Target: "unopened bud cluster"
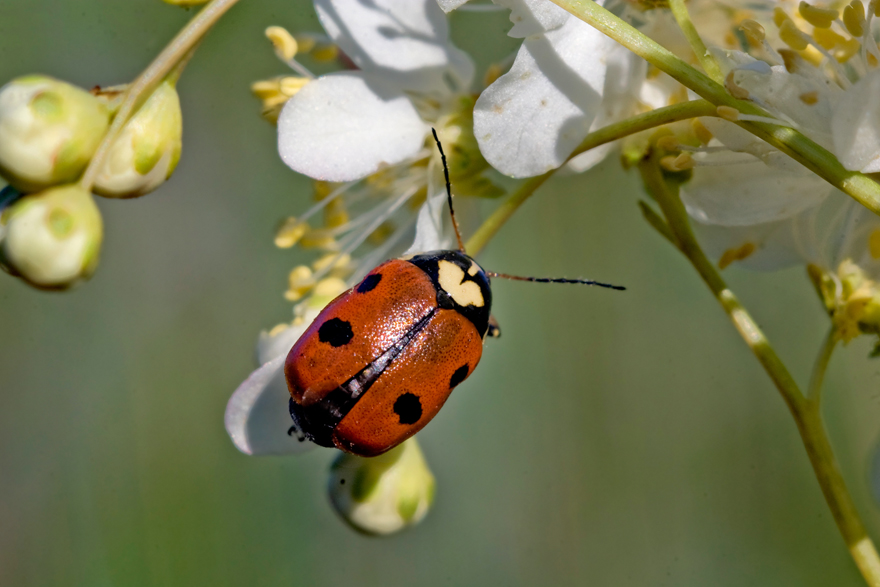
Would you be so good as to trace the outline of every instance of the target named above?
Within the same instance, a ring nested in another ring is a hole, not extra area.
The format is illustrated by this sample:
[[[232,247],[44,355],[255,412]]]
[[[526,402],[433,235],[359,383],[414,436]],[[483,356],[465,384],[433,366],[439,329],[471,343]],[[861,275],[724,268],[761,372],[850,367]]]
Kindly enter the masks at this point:
[[[100,213],[89,190],[78,183],[104,140],[112,122],[123,92],[91,92],[51,77],[33,75],[12,80],[0,89],[0,180],[9,185],[0,199],[0,267],[34,286],[47,289],[65,289],[90,276],[97,264],[103,233]],[[164,80],[127,122],[102,159],[92,189],[96,194],[117,198],[137,197],[155,189],[171,175],[180,157],[182,120],[178,95],[171,80]]]

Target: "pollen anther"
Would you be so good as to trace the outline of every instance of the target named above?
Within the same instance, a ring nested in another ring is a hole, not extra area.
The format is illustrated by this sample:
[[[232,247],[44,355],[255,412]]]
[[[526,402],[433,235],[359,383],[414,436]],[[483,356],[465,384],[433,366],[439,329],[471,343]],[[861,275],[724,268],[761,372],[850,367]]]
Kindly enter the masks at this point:
[[[839,16],[836,10],[820,8],[807,3],[808,2],[801,1],[798,8],[799,14],[810,24],[816,27],[824,29],[830,28],[835,19]]]

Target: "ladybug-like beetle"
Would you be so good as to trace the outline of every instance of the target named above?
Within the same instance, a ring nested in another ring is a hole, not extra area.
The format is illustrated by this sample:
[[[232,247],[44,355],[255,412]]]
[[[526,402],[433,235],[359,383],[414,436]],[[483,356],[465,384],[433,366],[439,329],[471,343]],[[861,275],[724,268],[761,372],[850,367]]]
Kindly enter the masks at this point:
[[[325,308],[290,351],[285,362],[285,375],[291,395],[290,412],[298,428],[313,442],[365,456],[379,455],[418,432],[441,408],[453,389],[471,374],[481,359],[483,339],[489,331],[491,296],[489,276],[473,259],[460,251],[435,251],[404,259],[389,260],[375,268],[358,285],[340,295]]]
[[[358,284],[329,303],[290,350],[283,369],[291,397],[289,406],[294,425],[290,430],[319,445],[336,448],[362,456],[376,456],[400,444],[425,426],[438,412],[454,388],[473,372],[480,360],[485,336],[497,336],[498,330],[490,316],[491,302],[490,276],[530,281],[591,284],[620,289],[624,288],[587,280],[551,279],[509,276],[485,271],[465,252],[454,214],[446,160],[435,132],[446,176],[448,202],[460,250],[435,251],[381,263]]]

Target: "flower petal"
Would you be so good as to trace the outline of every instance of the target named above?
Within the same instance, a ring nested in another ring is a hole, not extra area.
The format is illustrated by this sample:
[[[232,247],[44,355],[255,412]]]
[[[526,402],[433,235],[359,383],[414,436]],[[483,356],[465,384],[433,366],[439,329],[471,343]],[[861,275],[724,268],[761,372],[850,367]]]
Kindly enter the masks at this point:
[[[469,0],[436,0],[438,5],[445,13],[449,13],[464,4]]]
[[[600,108],[605,83],[607,63],[626,51],[615,42],[578,19],[569,19],[562,27],[524,41],[510,70],[483,92],[477,101],[474,113],[475,134],[483,154],[490,164],[503,173],[516,177],[534,176],[559,167],[588,132]]]
[[[873,70],[849,89],[835,105],[831,121],[835,154],[847,169],[860,171],[865,173],[880,171],[880,72]]]
[[[772,271],[806,262],[796,245],[792,230],[793,218],[775,222],[745,226],[725,226],[692,222],[694,232],[709,258],[721,261],[722,267],[731,264],[757,271]]]
[[[371,0],[367,2],[352,2],[348,0],[315,0],[315,7],[324,29],[345,54],[361,69],[370,74],[380,75],[385,82],[401,89],[423,91],[463,90],[469,86],[473,78],[474,66],[468,57],[450,43],[447,18],[438,6],[436,0]],[[456,87],[449,88],[450,77]]]
[[[770,222],[787,218],[822,202],[831,191],[827,183],[805,170],[784,170],[757,161],[744,163],[695,168],[692,179],[681,186],[681,197],[690,215],[700,222],[728,226],[740,226]]]
[[[444,238],[443,223],[443,218],[445,210],[446,195],[444,191],[437,191],[427,198],[420,208],[417,219],[414,242],[402,256],[414,255],[430,251],[448,249],[448,241]]]
[[[285,381],[283,369],[287,353],[280,355],[258,368],[242,383],[229,400],[225,414],[225,427],[237,449],[248,455],[273,455],[302,453],[314,447],[313,443],[288,434],[292,424],[288,407],[290,397]]]
[[[545,0],[493,0],[494,4],[510,9],[510,20],[514,25],[507,35],[514,38],[522,38],[556,29],[562,26],[569,20],[575,18],[566,11],[558,6]]]
[[[294,170],[316,179],[332,181],[349,181],[365,177],[387,164],[395,164],[415,155],[422,147],[429,128],[422,120],[408,98],[400,92],[386,90],[365,75],[357,73],[340,73],[326,76],[309,83],[287,102],[278,119],[278,138],[279,152],[283,161]]]

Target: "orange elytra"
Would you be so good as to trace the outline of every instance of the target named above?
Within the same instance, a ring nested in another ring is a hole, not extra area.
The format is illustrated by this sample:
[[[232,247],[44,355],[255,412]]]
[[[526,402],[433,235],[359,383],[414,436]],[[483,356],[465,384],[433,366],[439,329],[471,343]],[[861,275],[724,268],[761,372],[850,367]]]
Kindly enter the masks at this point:
[[[333,447],[362,456],[376,456],[396,446],[423,428],[439,411],[455,387],[472,373],[481,359],[484,337],[498,335],[498,329],[490,315],[492,299],[489,276],[531,281],[590,284],[617,289],[624,288],[587,280],[551,279],[509,276],[485,271],[465,252],[455,218],[445,155],[434,132],[446,174],[447,198],[460,250],[433,251],[403,259],[391,259],[372,270],[363,280],[328,304],[290,350],[283,369],[291,397],[289,405],[294,424],[290,432],[322,446]]]

